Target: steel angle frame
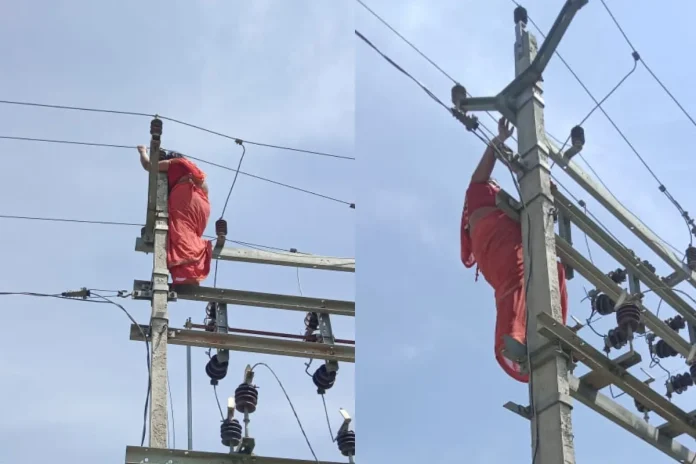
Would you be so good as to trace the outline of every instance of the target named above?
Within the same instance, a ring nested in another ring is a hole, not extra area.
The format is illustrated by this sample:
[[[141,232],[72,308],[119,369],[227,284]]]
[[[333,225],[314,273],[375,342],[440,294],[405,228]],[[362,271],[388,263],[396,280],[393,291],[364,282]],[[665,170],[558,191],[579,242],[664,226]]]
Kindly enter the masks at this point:
[[[674,270],[675,274],[667,278],[668,284],[673,286],[686,279],[696,289],[696,272],[692,271],[674,254],[670,248],[639,219],[626,208],[605,188],[599,184],[580,168],[575,162],[565,159],[558,146],[547,135],[546,139],[549,155],[567,174],[623,224]]]
[[[213,248],[213,259],[260,264],[307,268],[319,270],[346,272],[355,272],[355,258],[342,258],[286,252],[274,252],[231,247]],[[152,252],[152,244],[147,243],[143,238],[136,238],[135,250],[141,252],[148,253]]]
[[[689,324],[696,324],[696,312],[688,303],[669,287],[654,273],[644,265],[638,257],[608,234],[597,224],[593,221],[556,188],[553,192],[556,208],[570,218],[573,223],[589,237],[608,253],[631,273],[651,289],[670,306],[685,318]]]
[[[582,404],[603,416],[620,427],[672,458],[681,463],[696,462],[696,453],[662,432],[660,428],[652,425],[600,392],[593,386],[587,383],[584,379],[598,371],[593,371],[580,378],[569,375],[570,396]],[[526,419],[530,419],[529,407],[525,407],[509,402],[504,407]]]
[[[614,384],[646,407],[672,424],[676,430],[696,438],[696,420],[683,410],[675,405],[645,384],[625,369],[607,357],[568,328],[554,320],[550,315],[540,314],[537,319],[539,333],[550,340],[557,340],[568,349],[572,351],[574,357],[593,370],[599,370],[606,374]]]
[[[285,339],[224,333],[209,332],[205,331],[174,328],[169,328],[168,344],[173,345],[198,347],[285,356],[326,360],[355,363],[355,347],[347,345],[330,345]],[[130,333],[130,341],[144,341],[143,333],[148,334],[149,339],[149,327],[145,325],[139,325],[131,324]]]
[[[657,427],[658,432],[659,431],[660,435],[664,436],[668,438],[675,438],[683,434],[681,432],[676,430],[674,426],[670,423],[665,423]],[[696,410],[692,410],[689,415],[696,418]]]
[[[595,287],[606,294],[615,301],[621,296],[622,289],[605,274],[570,245],[561,237],[556,235],[555,240],[557,252],[563,263],[572,267]],[[641,317],[646,326],[684,357],[689,358],[691,347],[689,343],[660,319],[642,305],[639,305],[641,310]],[[502,189],[496,200],[497,207],[506,212],[509,217],[519,221],[519,202]]]
[[[355,317],[355,303],[351,301],[324,299],[290,295],[275,294],[227,289],[189,285],[170,285],[169,299],[212,302],[235,305],[260,307],[308,312],[319,312],[343,316]],[[133,299],[151,299],[151,285],[150,281],[134,280]]]
[[[144,463],[155,464],[316,464],[316,460],[308,460],[268,457],[253,455],[208,452],[167,449],[157,449],[131,446],[126,447],[125,464],[140,464]],[[322,464],[342,464],[344,463],[334,462],[322,461]]]

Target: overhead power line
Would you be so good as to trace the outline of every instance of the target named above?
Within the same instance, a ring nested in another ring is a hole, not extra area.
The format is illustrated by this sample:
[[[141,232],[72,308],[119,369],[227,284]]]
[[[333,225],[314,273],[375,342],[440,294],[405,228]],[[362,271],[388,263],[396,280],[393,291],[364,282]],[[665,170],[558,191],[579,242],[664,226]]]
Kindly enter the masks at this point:
[[[138,112],[112,110],[62,105],[57,105],[29,102],[24,102],[4,100],[0,100],[0,104],[16,105],[78,111],[102,113],[124,115],[142,117],[155,117],[222,137],[234,140],[241,140],[247,144],[295,152],[348,160],[355,160],[355,158],[347,156],[290,147],[246,140],[235,137],[200,126],[173,118],[161,115]]]
[[[353,209],[355,209],[354,203],[306,189],[281,182],[265,177],[252,174],[236,169],[200,158],[184,154],[182,155],[186,157],[204,164],[213,166],[269,183],[332,201],[350,206]],[[0,135],[0,139],[47,143],[66,144],[86,146],[125,149],[136,149],[136,146],[129,145],[111,144],[92,142],[87,142],[53,139],[48,139],[11,136]]]
[[[28,220],[52,222],[77,223],[82,224],[104,225],[115,226],[122,226],[143,227],[145,224],[139,223],[112,221],[94,220],[48,217],[40,217],[0,214],[0,219],[19,220]],[[243,246],[260,250],[262,251],[277,252],[284,255],[291,254],[297,254],[310,256],[313,254],[300,252],[293,249],[287,249],[250,242],[236,240],[232,240],[228,238],[227,241]],[[216,237],[211,237],[203,236],[214,239]]]
[[[645,160],[632,143],[607,112],[601,105],[599,101],[560,53],[556,50],[554,53],[597,106],[627,145],[659,185],[658,189],[663,193],[678,211],[684,220],[689,230],[689,246],[693,245],[693,238],[696,233],[696,224],[689,214],[673,196]],[[604,0],[602,0],[603,5],[622,34],[631,48],[634,60],[641,62],[646,69],[658,82],[673,100],[693,123],[694,121],[691,117],[666,87],[648,67],[630,41],[616,19],[611,12]],[[530,16],[529,21],[545,40],[546,35]],[[515,0],[510,1],[517,6],[522,6]],[[601,182],[605,187],[611,193],[604,182]],[[582,159],[587,163],[584,157]],[[612,196],[616,197],[612,192]]]
[[[373,44],[370,42],[361,34],[357,30],[354,32],[372,48],[376,51],[388,62],[417,83],[430,96],[439,104],[444,107],[451,115],[451,110],[441,102],[438,98],[433,95],[431,91],[426,88],[399,65],[395,63],[392,59],[387,56],[382,52]],[[682,253],[677,248],[670,244],[651,229],[647,226],[646,226],[652,233],[678,253]],[[622,204],[626,210],[630,211],[630,209],[623,205],[620,200],[607,188],[609,192],[615,199],[618,203]],[[595,108],[599,108],[603,113],[604,111],[599,102],[595,99],[596,104]],[[480,134],[474,132],[474,136],[475,135],[486,143],[486,141],[481,138]],[[482,123],[480,123],[482,127],[486,129],[490,133],[490,129],[486,128]],[[621,82],[625,81],[625,78],[633,72],[633,69],[629,73]],[[555,178],[556,183],[562,186],[562,184]],[[609,94],[610,95],[616,90],[616,86]],[[556,140],[560,144],[564,143],[556,139]],[[590,165],[588,162],[588,166],[592,169]],[[530,20],[531,23],[531,17]]]

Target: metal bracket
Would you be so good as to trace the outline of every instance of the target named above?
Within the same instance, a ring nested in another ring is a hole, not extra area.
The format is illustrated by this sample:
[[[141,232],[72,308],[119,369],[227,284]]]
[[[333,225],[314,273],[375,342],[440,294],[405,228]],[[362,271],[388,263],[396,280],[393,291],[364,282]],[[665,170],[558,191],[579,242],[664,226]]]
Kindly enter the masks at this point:
[[[153,288],[153,285],[151,281],[138,280],[134,280],[132,296],[132,299],[137,300],[151,300],[153,295],[153,291],[160,290],[164,290],[168,291],[168,301],[177,301],[177,293],[171,290],[171,288],[168,284],[166,288]]]
[[[564,213],[562,211],[558,211],[558,222],[559,236],[563,238],[569,245],[573,246],[572,235],[571,219]],[[574,270],[568,263],[561,259],[561,263],[563,264],[565,270],[566,276],[566,280],[572,280],[574,276]]]
[[[544,398],[536,408],[536,414],[538,415],[557,404],[560,403],[565,405],[572,409],[573,408],[572,399],[570,396],[563,393],[557,393]]]
[[[533,352],[527,360],[527,346],[507,335],[503,335],[504,347],[502,353],[504,357],[520,365],[523,373],[529,374],[529,365],[531,361],[532,370],[541,366],[560,355],[568,362],[569,366],[574,364],[572,354],[562,348],[560,342],[548,342]]]
[[[333,354],[333,345],[335,345],[335,338],[333,334],[332,327],[329,315],[324,313],[318,313],[319,329],[322,343],[331,346],[330,353]],[[325,360],[327,372],[336,372],[339,368],[338,362],[329,360]]]

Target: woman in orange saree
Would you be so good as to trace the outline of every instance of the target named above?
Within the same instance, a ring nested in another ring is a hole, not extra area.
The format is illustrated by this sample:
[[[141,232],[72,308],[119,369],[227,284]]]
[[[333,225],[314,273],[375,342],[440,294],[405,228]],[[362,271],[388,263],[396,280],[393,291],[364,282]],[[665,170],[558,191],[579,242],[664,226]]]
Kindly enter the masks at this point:
[[[514,379],[524,383],[528,382],[528,375],[523,373],[519,365],[503,356],[504,336],[508,335],[522,344],[526,344],[526,310],[524,272],[524,261],[521,226],[496,206],[496,195],[500,188],[491,176],[496,160],[493,144],[504,142],[515,129],[502,117],[498,125],[499,134],[486,149],[473,175],[466,193],[461,225],[461,259],[466,268],[470,268],[477,264],[476,279],[480,272],[495,291],[495,301],[497,310],[494,345],[495,358],[503,370]],[[568,299],[564,267],[558,262],[559,286],[563,321],[565,324],[568,308]]]

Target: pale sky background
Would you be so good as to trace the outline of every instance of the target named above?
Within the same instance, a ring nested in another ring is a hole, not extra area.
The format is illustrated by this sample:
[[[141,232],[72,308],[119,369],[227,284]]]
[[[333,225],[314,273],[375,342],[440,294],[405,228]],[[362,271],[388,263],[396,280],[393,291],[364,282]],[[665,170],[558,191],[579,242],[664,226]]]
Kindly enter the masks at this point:
[[[359,449],[368,462],[433,463],[465,462],[469,464],[528,463],[531,459],[529,423],[501,407],[508,399],[527,405],[526,387],[505,376],[493,357],[494,311],[493,293],[483,279],[474,284],[474,270],[466,270],[459,260],[459,229],[462,204],[468,180],[485,147],[407,78],[356,37],[356,145],[361,161],[357,247],[360,254],[359,293],[361,354],[357,390],[361,427]],[[509,0],[472,1],[442,0],[436,2],[372,0],[367,3],[475,95],[494,95],[514,77],[514,4]],[[641,65],[604,107],[687,210],[694,211],[689,141],[696,130]],[[663,237],[682,250],[688,243],[687,231],[675,209],[657,189],[657,184],[599,111],[584,125],[586,134],[585,157],[619,198]],[[649,65],[691,111],[696,112],[696,96],[691,85],[692,71],[684,56],[695,45],[691,22],[696,6],[683,2],[662,2],[658,7],[642,2],[612,0],[608,3]],[[576,17],[559,50],[594,94],[601,99],[632,67],[631,51],[598,0],[591,0]],[[672,460],[580,404],[575,407],[573,417],[577,463],[632,462],[638,464],[668,463]],[[547,130],[561,139],[591,110],[593,102],[556,57],[544,74]],[[452,84],[376,19],[356,4],[356,29],[449,104]],[[661,276],[671,272],[661,262],[564,175],[558,171],[559,180],[586,201],[594,213],[644,259],[652,260]],[[524,3],[532,17],[547,33],[564,2],[560,0],[530,0]],[[583,320],[590,315],[589,302],[581,302],[586,281],[577,276],[569,285],[571,314]],[[594,262],[607,272],[618,266],[592,243]],[[696,406],[692,390],[674,397],[674,402],[689,411]],[[653,386],[662,394],[666,375],[657,367],[649,372],[658,379]],[[686,372],[684,361],[674,358],[663,363],[676,373]],[[510,176],[499,166],[494,175],[512,192]],[[612,316],[595,325],[604,334],[616,323]],[[581,336],[599,346],[602,339],[583,328]],[[575,247],[587,254],[582,234],[575,230]],[[639,339],[637,345],[648,367],[646,343]],[[634,411],[633,401],[624,395],[617,401]],[[645,304],[654,310],[658,301],[648,297]],[[494,122],[481,115],[485,125],[495,130]],[[675,314],[663,305],[661,317]],[[681,437],[686,446],[695,447],[692,439]],[[661,424],[661,418],[653,416],[650,423]],[[646,378],[637,368],[633,370],[640,379]]]
[[[163,114],[245,139],[353,156],[354,79],[353,3],[347,2],[224,1],[151,1],[147,2],[33,1],[0,4],[0,56],[3,62],[0,99],[92,107]],[[116,306],[4,296],[5,331],[0,342],[2,381],[0,462],[123,462],[126,446],[139,444],[146,387],[145,346],[129,340],[130,321]],[[137,150],[83,147],[1,140],[4,181],[0,184],[1,214],[138,222],[145,220],[147,175],[139,165]],[[6,265],[0,273],[0,291],[60,292],[77,288],[132,289],[133,279],[150,279],[152,256],[133,251],[139,227],[89,225],[1,220],[0,247]],[[354,256],[355,211],[347,206],[240,175],[226,213],[230,238],[288,249],[343,257]],[[150,118],[144,118],[0,105],[0,135],[61,139],[131,145],[148,144]],[[356,162],[248,146],[242,170],[348,201],[355,201]],[[301,359],[234,353],[227,378],[219,386],[222,402],[241,383],[245,364],[266,361],[284,382],[320,460],[343,461],[329,435],[321,401]],[[255,379],[260,391],[259,410],[252,415],[251,429],[258,455],[312,459],[281,389],[269,372],[260,368]],[[194,450],[226,452],[219,439],[220,416],[204,368],[207,358],[203,349],[193,349]],[[222,262],[217,285],[224,287],[294,295],[298,293],[296,269]],[[165,121],[163,146],[235,168],[242,150],[231,141]],[[300,334],[304,330],[303,313],[247,307],[230,307],[230,326]],[[171,346],[169,359],[177,448],[186,449],[185,347]],[[354,300],[355,275],[301,270],[304,295]],[[326,394],[334,431],[340,424],[339,406],[355,414],[353,365],[342,365],[336,386]],[[201,164],[208,175],[212,202],[210,233],[232,182],[233,172]],[[171,326],[180,328],[188,316],[202,324],[205,303],[179,302],[171,305]],[[148,302],[120,300],[139,322],[147,323],[150,312]],[[354,321],[333,318],[336,336],[354,339]]]

